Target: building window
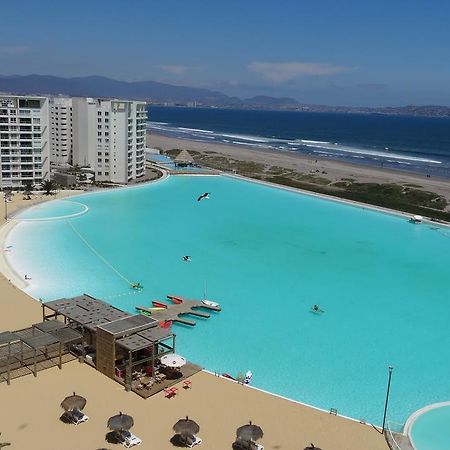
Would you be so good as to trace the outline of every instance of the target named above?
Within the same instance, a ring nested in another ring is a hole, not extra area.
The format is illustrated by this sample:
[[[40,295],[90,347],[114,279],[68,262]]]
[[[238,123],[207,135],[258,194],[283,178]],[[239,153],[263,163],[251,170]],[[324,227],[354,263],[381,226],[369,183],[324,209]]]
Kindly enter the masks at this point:
[[[102,173],[103,172],[99,171],[98,170],[97,175],[102,175]]]

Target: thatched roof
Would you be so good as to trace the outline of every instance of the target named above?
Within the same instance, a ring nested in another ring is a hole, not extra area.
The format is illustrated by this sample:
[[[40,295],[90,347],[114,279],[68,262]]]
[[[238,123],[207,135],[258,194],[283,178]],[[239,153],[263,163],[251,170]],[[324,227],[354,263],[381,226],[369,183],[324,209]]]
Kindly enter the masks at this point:
[[[194,160],[187,150],[182,150],[174,160],[177,163],[190,163],[194,162]]]

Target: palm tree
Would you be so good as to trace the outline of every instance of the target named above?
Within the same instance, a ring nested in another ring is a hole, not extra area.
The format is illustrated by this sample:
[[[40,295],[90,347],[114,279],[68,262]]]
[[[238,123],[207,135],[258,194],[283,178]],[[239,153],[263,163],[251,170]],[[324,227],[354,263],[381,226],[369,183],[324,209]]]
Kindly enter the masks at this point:
[[[41,188],[45,191],[45,195],[52,195],[53,193],[52,191],[56,190],[57,186],[55,182],[51,180],[44,180],[41,184]]]

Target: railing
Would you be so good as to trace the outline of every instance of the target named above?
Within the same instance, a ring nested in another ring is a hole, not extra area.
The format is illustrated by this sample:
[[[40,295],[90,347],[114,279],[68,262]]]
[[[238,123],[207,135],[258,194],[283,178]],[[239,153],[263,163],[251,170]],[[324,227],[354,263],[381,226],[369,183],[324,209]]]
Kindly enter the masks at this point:
[[[385,438],[387,442],[390,449],[393,450],[413,450],[413,448],[409,441],[408,437],[403,435],[402,430],[403,432],[403,424],[398,423],[394,422],[388,422],[385,431]],[[406,442],[399,442],[398,436],[402,436]],[[395,434],[398,434],[397,438],[396,439]]]

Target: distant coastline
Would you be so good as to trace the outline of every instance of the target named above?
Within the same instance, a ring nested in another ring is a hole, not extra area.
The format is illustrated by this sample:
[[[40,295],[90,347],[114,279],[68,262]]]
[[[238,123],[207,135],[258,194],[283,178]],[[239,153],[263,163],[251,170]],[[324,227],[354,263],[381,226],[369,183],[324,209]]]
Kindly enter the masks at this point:
[[[251,104],[234,105],[236,104],[226,105],[219,105],[196,104],[197,107],[216,109],[256,110],[269,111],[283,111],[300,112],[321,113],[382,115],[394,116],[417,117],[442,118],[446,119],[450,118],[450,107],[445,106],[433,105],[424,106],[414,105],[391,107],[369,107],[337,106],[308,104],[274,105],[260,105]],[[149,100],[149,106],[168,107],[193,108],[192,103],[160,102],[153,102]]]
[[[343,113],[362,114],[376,114],[427,117],[450,118],[450,106],[438,105],[419,105],[366,107],[362,106],[334,106],[305,103],[290,97],[276,97],[261,95],[248,98],[243,98],[227,95],[222,92],[203,88],[175,85],[153,81],[128,82],[116,80],[100,76],[66,78],[48,75],[34,75],[0,75],[0,92],[8,94],[55,96],[65,95],[70,96],[120,98],[131,100],[146,100],[150,105],[167,106],[196,107],[249,110],[260,110]]]

